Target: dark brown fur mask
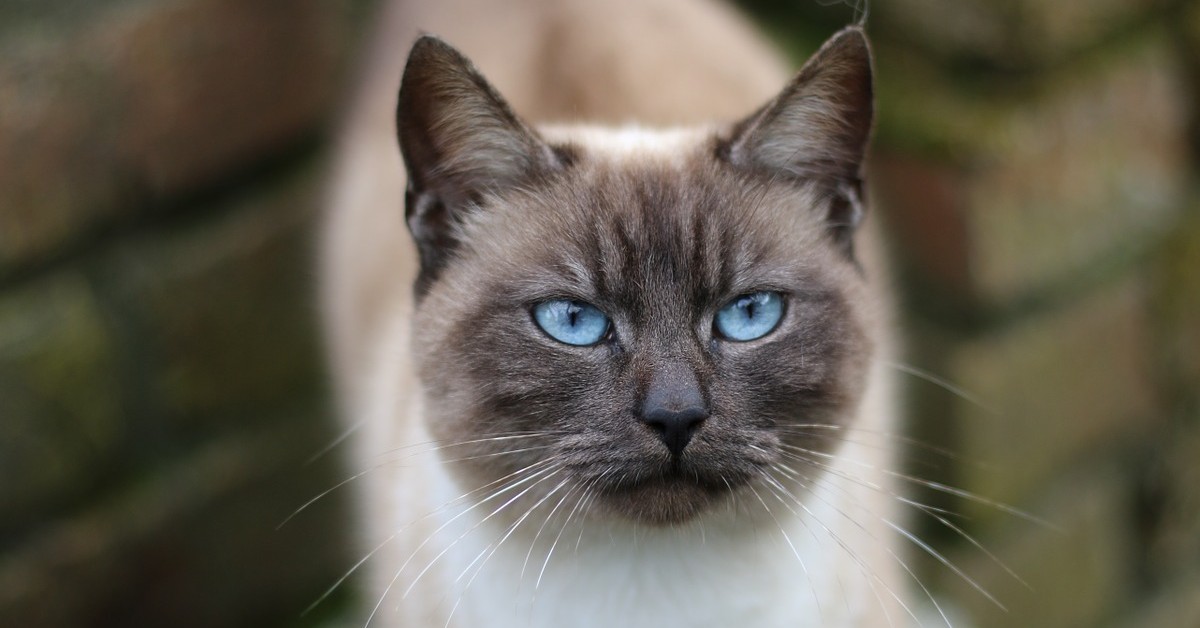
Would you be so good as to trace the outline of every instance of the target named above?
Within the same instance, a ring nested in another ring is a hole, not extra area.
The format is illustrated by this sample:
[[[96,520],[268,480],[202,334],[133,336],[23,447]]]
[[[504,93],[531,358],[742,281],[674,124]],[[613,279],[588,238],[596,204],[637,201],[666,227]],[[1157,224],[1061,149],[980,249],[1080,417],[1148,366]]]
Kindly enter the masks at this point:
[[[562,482],[594,491],[596,511],[661,524],[686,521],[730,496],[769,467],[787,444],[830,451],[837,443],[815,426],[843,425],[852,419],[865,381],[873,336],[866,279],[854,259],[854,228],[862,215],[859,175],[872,120],[871,70],[867,42],[859,29],[846,29],[827,42],[777,98],[738,124],[714,131],[661,134],[658,148],[623,149],[620,132],[539,133],[521,121],[462,55],[436,38],[422,37],[412,50],[402,83],[397,117],[400,143],[408,171],[407,220],[421,257],[414,339],[430,430],[439,441],[471,444],[442,455],[469,485],[477,486],[536,468]],[[553,336],[564,329],[571,334],[571,344]]]

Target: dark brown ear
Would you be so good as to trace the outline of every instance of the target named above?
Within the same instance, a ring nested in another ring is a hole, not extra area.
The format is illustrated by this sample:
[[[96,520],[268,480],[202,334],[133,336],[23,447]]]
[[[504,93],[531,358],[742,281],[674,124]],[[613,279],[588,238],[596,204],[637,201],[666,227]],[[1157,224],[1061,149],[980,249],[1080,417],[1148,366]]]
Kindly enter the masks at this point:
[[[399,142],[407,171],[406,220],[420,252],[421,270],[417,287],[419,294],[434,279],[458,244],[458,226],[468,212],[473,211],[484,196],[521,184],[560,165],[555,154],[534,132],[514,115],[509,106],[462,54],[436,37],[425,35],[418,39],[411,50],[401,83],[396,117]]]
[[[871,57],[868,42],[860,27],[845,28],[832,37],[811,57],[798,74],[774,100],[736,126],[725,148],[728,160],[736,166],[769,172],[772,176],[783,176],[825,184],[835,204],[830,217],[839,225],[853,227],[862,212],[860,201],[862,164],[873,122],[873,86]]]

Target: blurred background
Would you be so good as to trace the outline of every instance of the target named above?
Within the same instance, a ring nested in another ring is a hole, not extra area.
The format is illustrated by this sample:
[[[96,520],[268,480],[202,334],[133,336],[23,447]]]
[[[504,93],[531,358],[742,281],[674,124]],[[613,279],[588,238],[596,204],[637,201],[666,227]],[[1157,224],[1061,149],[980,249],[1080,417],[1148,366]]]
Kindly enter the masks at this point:
[[[288,514],[347,475],[334,455],[317,455],[337,436],[322,370],[314,309],[313,233],[336,113],[350,91],[355,60],[369,32],[375,2],[320,0],[0,0],[0,626],[353,626],[354,587],[340,589],[308,615],[301,612],[353,562],[347,494],[335,491],[278,528]],[[1009,608],[1003,612],[932,557],[918,558],[923,579],[976,626],[1193,628],[1200,625],[1200,112],[1200,2],[1175,0],[878,0],[869,21],[877,57],[879,123],[871,170],[875,206],[888,223],[905,298],[910,433],[925,445],[909,447],[911,472],[1022,509],[1053,524],[1039,525],[989,506],[928,490],[919,498],[963,514],[953,520],[1018,573],[1021,582],[940,522],[914,520],[922,535]],[[740,4],[799,62],[855,13],[846,6],[799,0],[743,0]]]

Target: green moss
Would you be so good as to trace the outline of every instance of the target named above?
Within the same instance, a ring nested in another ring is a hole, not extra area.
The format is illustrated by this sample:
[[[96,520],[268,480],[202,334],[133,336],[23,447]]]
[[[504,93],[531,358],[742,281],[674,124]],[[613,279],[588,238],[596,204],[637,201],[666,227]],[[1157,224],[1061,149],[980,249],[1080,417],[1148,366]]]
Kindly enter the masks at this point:
[[[2,392],[3,432],[0,436],[0,519],[14,526],[19,515],[25,518],[93,484],[94,466],[116,447],[123,429],[121,400],[113,342],[85,280],[78,273],[66,272],[31,283],[0,299],[0,388]]]

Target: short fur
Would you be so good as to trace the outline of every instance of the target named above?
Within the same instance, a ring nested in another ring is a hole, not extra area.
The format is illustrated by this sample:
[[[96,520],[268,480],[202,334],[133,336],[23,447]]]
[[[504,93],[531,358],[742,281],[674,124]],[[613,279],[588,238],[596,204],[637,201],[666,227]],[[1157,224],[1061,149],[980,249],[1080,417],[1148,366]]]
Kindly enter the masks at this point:
[[[714,5],[663,0],[606,3],[513,1],[502,15],[487,16],[495,5],[460,0],[420,9],[396,3],[388,18],[380,68],[411,38],[396,34],[417,25],[487,54],[513,86],[497,90],[454,46],[425,36],[411,50],[400,87],[392,141],[376,99],[395,78],[374,76],[347,132],[327,228],[325,297],[331,352],[345,414],[357,429],[355,458],[372,469],[359,481],[379,622],[399,626],[726,626],[736,621],[759,626],[879,626],[903,623],[904,598],[891,537],[890,455],[841,438],[845,433],[885,431],[891,424],[890,383],[880,366],[889,351],[879,259],[869,233],[862,231],[861,168],[872,119],[870,55],[863,33],[853,27],[833,36],[790,83],[737,17]],[[671,452],[639,414],[651,387],[696,388],[706,413],[682,453]],[[591,303],[612,317],[609,335],[592,347],[565,346],[540,330],[530,312],[535,304],[560,297]],[[764,290],[782,293],[787,307],[779,327],[759,340],[733,343],[714,332],[714,313],[737,296]],[[658,104],[684,102],[677,118],[704,126],[663,130],[526,123],[521,115],[545,113],[547,107],[509,107],[506,96],[518,103],[566,99],[572,118],[665,120]],[[647,23],[671,30],[624,47],[596,42]],[[481,33],[516,14],[522,35],[498,44]],[[637,77],[662,65],[665,52],[676,56],[658,85]],[[699,44],[725,53],[686,61]],[[686,102],[674,97],[673,83],[692,86]],[[776,95],[762,94],[766,77],[775,77]],[[728,103],[748,98],[739,118]]]

